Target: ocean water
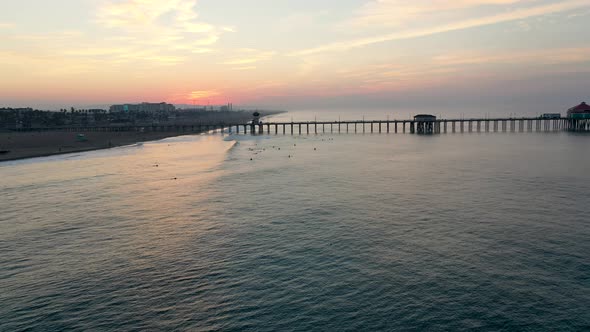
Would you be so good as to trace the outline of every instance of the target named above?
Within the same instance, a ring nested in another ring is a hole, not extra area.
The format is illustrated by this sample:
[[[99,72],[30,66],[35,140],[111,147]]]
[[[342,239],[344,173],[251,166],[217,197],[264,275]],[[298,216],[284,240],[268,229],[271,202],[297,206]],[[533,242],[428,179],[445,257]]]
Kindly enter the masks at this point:
[[[453,134],[424,137],[405,134],[248,136],[208,135],[180,137],[109,150],[0,163],[0,331],[108,330],[112,331],[157,330],[350,331],[450,331],[471,329],[485,331],[580,331],[590,329],[590,135],[528,133],[524,134]]]

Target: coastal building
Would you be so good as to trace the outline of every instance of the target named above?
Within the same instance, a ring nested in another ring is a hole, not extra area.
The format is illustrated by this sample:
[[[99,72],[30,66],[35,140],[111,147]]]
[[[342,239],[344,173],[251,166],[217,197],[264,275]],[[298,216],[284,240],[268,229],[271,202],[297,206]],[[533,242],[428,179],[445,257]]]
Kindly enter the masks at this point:
[[[419,114],[413,117],[415,121],[420,121],[431,122],[436,121],[436,116],[428,114]]]
[[[100,109],[87,109],[88,113],[95,114],[106,114],[106,110]]]
[[[569,109],[567,113],[568,115],[568,123],[569,121],[568,127],[570,131],[590,131],[590,106],[583,102],[576,106]]]
[[[576,106],[569,109],[567,113],[568,114],[568,118],[573,119],[590,119],[590,105],[589,105],[584,102],[582,102],[582,103]]]
[[[109,110],[110,113],[117,113],[121,112],[130,113],[134,113],[139,112],[152,114],[165,113],[169,113],[175,111],[176,109],[174,105],[168,104],[163,102],[161,103],[150,103],[130,104],[126,104],[112,105]]]
[[[414,120],[416,127],[416,132],[419,134],[433,134],[438,132],[438,124],[436,121],[436,116],[428,114],[419,114],[414,116]],[[413,128],[410,129],[413,131]]]
[[[223,105],[220,107],[220,111],[225,112],[229,111],[233,111],[233,104],[229,103],[227,105]]]

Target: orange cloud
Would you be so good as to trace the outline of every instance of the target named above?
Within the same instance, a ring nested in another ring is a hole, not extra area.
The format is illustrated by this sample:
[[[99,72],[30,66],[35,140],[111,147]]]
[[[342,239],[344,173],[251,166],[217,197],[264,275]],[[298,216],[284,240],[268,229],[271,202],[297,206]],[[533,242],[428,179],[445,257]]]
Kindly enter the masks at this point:
[[[198,91],[191,91],[187,99],[194,101],[214,97],[220,96],[222,94],[217,91],[213,90],[202,90]]]

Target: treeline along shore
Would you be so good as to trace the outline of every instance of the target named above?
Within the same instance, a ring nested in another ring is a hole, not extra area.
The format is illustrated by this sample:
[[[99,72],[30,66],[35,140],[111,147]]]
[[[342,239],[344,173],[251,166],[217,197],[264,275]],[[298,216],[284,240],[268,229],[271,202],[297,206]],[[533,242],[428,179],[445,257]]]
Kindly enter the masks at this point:
[[[217,110],[193,109],[158,112],[127,111],[119,112],[110,112],[98,110],[78,110],[42,111],[29,109],[0,108],[0,162],[4,161],[110,148],[182,135],[198,134],[206,131],[214,126],[226,123],[246,123],[251,120],[253,111],[221,109]],[[264,116],[281,113],[281,111],[258,111]]]

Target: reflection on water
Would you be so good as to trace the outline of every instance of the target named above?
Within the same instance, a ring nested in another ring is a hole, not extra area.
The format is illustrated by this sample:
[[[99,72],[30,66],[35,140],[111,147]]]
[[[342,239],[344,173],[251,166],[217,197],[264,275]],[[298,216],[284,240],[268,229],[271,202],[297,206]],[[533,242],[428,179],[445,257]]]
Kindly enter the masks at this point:
[[[590,156],[586,155],[587,136],[559,134],[440,135],[432,138],[407,135],[237,136],[189,136],[109,150],[0,164],[0,253],[0,330],[42,329],[117,330],[143,329],[236,330],[390,330],[394,329],[583,330],[590,320],[586,308],[590,295],[587,277],[590,272],[588,210]]]

